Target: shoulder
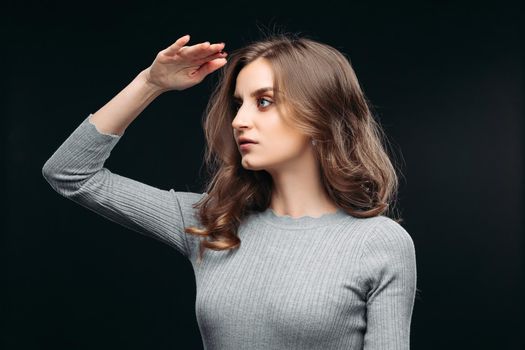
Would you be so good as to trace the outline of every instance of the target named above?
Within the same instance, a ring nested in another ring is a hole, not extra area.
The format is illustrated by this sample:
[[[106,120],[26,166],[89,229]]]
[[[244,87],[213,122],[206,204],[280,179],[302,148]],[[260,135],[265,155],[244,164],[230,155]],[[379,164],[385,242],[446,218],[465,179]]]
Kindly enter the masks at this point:
[[[197,209],[194,208],[194,205],[206,196],[207,196],[207,192],[201,193],[177,191],[172,189],[171,192],[175,199],[183,219],[185,226],[189,226],[200,225],[200,221],[197,215]]]
[[[373,251],[378,252],[395,257],[414,258],[415,252],[415,247],[412,237],[402,225],[388,217],[380,215],[372,218],[367,218],[369,227],[364,238],[364,243],[365,251],[371,252]]]
[[[347,218],[343,221],[343,225],[354,230],[359,232],[359,236],[366,241],[370,241],[376,239],[392,241],[398,241],[413,242],[411,236],[403,226],[391,218],[382,215],[364,218],[358,218],[347,214]]]
[[[202,193],[190,192],[176,191],[172,190],[173,195],[174,195],[181,204],[183,206],[190,206],[196,203],[207,195],[207,193],[206,192]]]
[[[376,224],[373,231],[372,235],[386,240],[393,241],[399,241],[413,244],[412,238],[405,228],[400,224],[392,219],[388,217],[382,215],[377,217]]]
[[[411,286],[411,288],[402,289],[411,294],[416,282],[416,259],[414,243],[411,237],[404,227],[392,219],[384,216],[379,216],[370,221],[374,223],[366,235],[361,253],[361,264],[363,271],[362,279],[372,291],[379,291],[394,280],[402,280],[405,286]]]

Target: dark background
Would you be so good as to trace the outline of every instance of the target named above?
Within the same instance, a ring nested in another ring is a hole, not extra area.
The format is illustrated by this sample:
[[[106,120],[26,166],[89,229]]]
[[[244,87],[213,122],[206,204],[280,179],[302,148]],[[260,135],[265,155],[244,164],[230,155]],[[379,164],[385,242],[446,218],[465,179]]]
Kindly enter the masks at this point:
[[[519,2],[500,1],[492,3],[446,1],[405,3],[368,1],[340,3],[327,1],[314,5],[267,2],[111,2],[28,2],[8,3],[3,10],[2,97],[2,155],[5,159],[2,243],[2,349],[196,349],[203,348],[194,312],[195,284],[191,264],[167,245],[125,229],[54,193],[41,174],[42,165],[89,113],[94,113],[154,60],[156,53],[189,32],[192,43],[225,41],[227,52],[259,37],[260,28],[279,27],[291,32],[299,32],[338,48],[350,58],[361,84],[391,142],[402,171],[398,208],[416,245],[419,296],[416,300],[412,322],[412,349],[524,349],[524,318],[523,153],[524,62]],[[105,165],[114,172],[160,188],[199,192],[204,141],[200,118],[217,77],[214,73],[197,86],[181,92],[169,92],[156,99],[127,130]]]

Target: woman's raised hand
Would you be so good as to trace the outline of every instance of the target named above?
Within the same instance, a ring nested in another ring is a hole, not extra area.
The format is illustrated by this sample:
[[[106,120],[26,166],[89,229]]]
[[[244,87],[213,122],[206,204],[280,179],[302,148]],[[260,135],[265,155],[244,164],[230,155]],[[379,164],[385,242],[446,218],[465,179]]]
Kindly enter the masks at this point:
[[[224,43],[211,44],[207,42],[196,44],[192,46],[184,46],[190,39],[190,35],[185,35],[177,40],[172,45],[158,53],[153,63],[146,71],[146,78],[149,83],[157,87],[162,91],[177,90],[183,90],[199,83],[209,74],[226,64],[226,58],[227,53],[222,51],[225,45]]]

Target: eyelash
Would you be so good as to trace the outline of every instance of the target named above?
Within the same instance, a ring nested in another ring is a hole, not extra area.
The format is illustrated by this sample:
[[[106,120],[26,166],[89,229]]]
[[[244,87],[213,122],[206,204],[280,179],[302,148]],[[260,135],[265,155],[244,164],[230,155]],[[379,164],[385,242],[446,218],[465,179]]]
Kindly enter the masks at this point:
[[[257,104],[259,104],[259,102],[263,100],[272,104],[273,102],[265,98],[256,98]],[[234,101],[234,109],[237,111],[240,107],[241,103],[237,101]],[[269,105],[267,106],[261,108],[268,108],[269,106]]]

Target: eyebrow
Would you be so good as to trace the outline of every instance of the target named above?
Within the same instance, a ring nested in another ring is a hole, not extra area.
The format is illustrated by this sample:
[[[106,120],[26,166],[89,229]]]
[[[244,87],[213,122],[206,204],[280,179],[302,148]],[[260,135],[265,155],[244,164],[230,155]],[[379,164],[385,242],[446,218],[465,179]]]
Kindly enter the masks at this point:
[[[250,94],[250,97],[254,97],[268,91],[274,91],[273,87],[264,87],[256,90]],[[241,100],[240,96],[234,94],[234,99]]]

